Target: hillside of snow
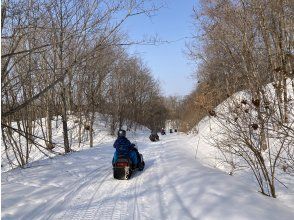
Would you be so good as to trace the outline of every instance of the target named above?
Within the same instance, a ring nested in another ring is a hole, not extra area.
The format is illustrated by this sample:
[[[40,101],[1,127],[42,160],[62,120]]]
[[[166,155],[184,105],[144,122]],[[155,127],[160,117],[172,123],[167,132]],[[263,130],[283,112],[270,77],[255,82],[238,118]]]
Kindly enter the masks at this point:
[[[190,137],[189,142],[194,150],[194,158],[198,161],[207,166],[216,168],[226,173],[238,178],[252,188],[257,190],[257,182],[247,165],[238,158],[231,158],[240,166],[233,170],[231,166],[223,161],[227,159],[221,151],[214,146],[216,140],[223,138],[222,135],[226,126],[227,120],[229,120],[229,116],[224,120],[223,118],[207,116],[200,121],[191,131],[188,136]],[[277,165],[276,174],[276,188],[278,200],[284,204],[294,209],[294,176],[288,174],[283,171],[282,166]],[[246,99],[251,100],[250,95],[243,91],[237,93],[230,97],[218,106],[215,109],[216,115],[230,115],[230,110],[236,103]],[[274,89],[272,85],[268,83],[267,87],[269,99],[273,102],[276,100]],[[273,153],[279,145],[279,139],[271,138],[269,145],[272,149]],[[294,95],[292,90],[289,88],[293,80],[288,80],[289,87],[288,92],[289,105],[293,104]],[[291,108],[289,113],[290,121],[294,121],[294,108]],[[294,128],[293,122],[287,125]]]
[[[44,140],[35,138],[35,141],[40,144],[43,148],[37,146],[32,145],[30,152],[29,163],[47,158],[49,157],[53,157],[59,154],[64,154],[63,141],[63,129],[62,122],[60,117],[54,117],[52,121],[52,126],[53,142],[56,147],[52,150],[55,152],[51,152],[45,149],[45,144]],[[89,131],[84,129],[85,121],[86,120],[82,121],[82,136],[80,145],[78,144],[78,140],[79,120],[73,115],[69,115],[68,120],[68,133],[71,151],[78,151],[89,148]],[[93,142],[97,145],[105,143],[105,142],[114,141],[115,137],[111,136],[110,133],[109,125],[108,125],[110,117],[104,116],[100,114],[96,114],[96,120],[93,126],[94,130],[93,137]],[[4,172],[12,169],[18,166],[17,162],[14,156],[14,152],[11,150],[7,151],[10,159],[10,164],[8,159],[2,141],[1,143],[1,171]],[[46,122],[45,118],[41,118],[35,122],[35,136],[43,137],[42,127],[41,124],[44,126]],[[20,141],[23,141],[23,151],[26,152],[26,147],[24,139],[22,136],[19,136]],[[139,126],[140,129],[147,131],[148,129],[142,126]],[[30,164],[26,165],[26,167],[30,167]],[[18,126],[12,125],[16,128]]]

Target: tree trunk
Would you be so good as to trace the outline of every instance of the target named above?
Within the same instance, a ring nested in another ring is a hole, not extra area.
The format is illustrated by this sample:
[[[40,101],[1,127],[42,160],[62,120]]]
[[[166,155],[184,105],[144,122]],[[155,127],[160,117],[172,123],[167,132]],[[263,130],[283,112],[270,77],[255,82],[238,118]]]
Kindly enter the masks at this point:
[[[63,90],[61,95],[62,97],[62,119],[63,129],[64,145],[65,153],[69,153],[70,151],[70,149],[68,137],[68,133],[67,118],[67,110],[66,105],[65,90],[63,85]]]
[[[90,146],[92,149],[93,145],[93,137],[94,131],[93,127],[95,119],[95,113],[94,112],[90,113],[93,115],[91,115],[90,124],[90,131],[89,129],[90,137]]]
[[[288,99],[287,95],[288,97],[287,93],[288,95],[287,90],[287,80],[286,76],[284,76],[283,81],[283,95],[284,101],[283,99],[284,104],[283,102],[284,106],[284,116],[283,120],[284,118],[283,122],[286,123],[288,122]]]
[[[47,121],[47,128],[46,126],[47,131],[48,139],[46,143],[48,149],[51,150],[54,148],[52,140],[52,115],[50,107],[50,105],[48,102],[46,111],[47,115],[46,119]]]

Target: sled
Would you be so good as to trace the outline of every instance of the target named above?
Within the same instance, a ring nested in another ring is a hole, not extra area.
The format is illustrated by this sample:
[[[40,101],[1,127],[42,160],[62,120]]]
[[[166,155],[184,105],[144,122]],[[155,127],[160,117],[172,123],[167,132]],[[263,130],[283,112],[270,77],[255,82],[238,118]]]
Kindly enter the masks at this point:
[[[119,156],[117,161],[113,164],[113,177],[116,179],[123,180],[127,180],[131,178],[132,172],[133,174],[136,170],[143,171],[144,167],[145,167],[145,163],[143,159],[143,155],[141,154],[140,153],[140,158],[141,162],[138,165],[138,167],[134,167],[133,168],[132,163],[129,157],[121,155]]]
[[[127,157],[123,156],[119,156],[119,157],[115,163],[113,165],[113,177],[116,179],[122,180],[126,180],[130,178],[132,173],[132,169],[131,168],[132,164],[131,160]]]
[[[152,133],[149,137],[149,139],[153,142],[159,141],[159,136],[157,135],[152,135]]]

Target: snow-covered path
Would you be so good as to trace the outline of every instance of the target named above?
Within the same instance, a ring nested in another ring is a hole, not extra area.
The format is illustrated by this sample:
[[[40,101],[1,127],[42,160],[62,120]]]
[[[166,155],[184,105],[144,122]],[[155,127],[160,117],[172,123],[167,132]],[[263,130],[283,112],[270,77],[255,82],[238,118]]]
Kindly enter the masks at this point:
[[[59,157],[33,163],[31,168],[23,170],[19,169],[2,174],[2,219],[100,219],[104,220],[115,219],[214,219],[293,219],[294,212],[276,200],[262,196],[234,177],[225,174],[217,170],[203,165],[193,158],[195,154],[193,147],[189,145],[189,137],[177,134],[170,134],[166,136],[161,136],[161,141],[152,144],[146,135],[130,136],[131,141],[135,141],[139,147],[139,151],[143,153],[146,165],[144,172],[138,172],[129,180],[125,181],[113,179],[112,174],[111,159],[114,150],[110,142],[96,148],[70,154],[64,157]]]

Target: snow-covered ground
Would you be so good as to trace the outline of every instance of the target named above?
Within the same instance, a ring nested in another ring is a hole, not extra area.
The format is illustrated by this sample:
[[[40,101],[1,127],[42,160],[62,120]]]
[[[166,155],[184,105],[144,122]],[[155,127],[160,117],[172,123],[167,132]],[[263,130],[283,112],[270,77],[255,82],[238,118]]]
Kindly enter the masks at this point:
[[[242,91],[236,93],[215,108],[216,114],[222,116],[212,117],[204,117],[192,130],[189,135],[189,140],[187,140],[194,150],[194,157],[201,163],[206,166],[216,168],[226,173],[232,173],[234,177],[239,179],[252,189],[258,189],[257,181],[246,163],[239,158],[231,155],[225,155],[229,161],[231,156],[236,164],[238,164],[233,170],[232,166],[225,162],[225,157],[223,153],[215,147],[215,140],[222,139],[227,131],[226,129],[228,117],[220,118],[225,115],[230,115],[230,108],[236,104],[241,102],[241,100],[251,100],[251,98],[247,92]],[[287,206],[294,210],[294,177],[284,172],[280,163],[276,168],[275,175],[276,180],[275,184],[278,200]],[[269,143],[269,147],[271,148],[271,153],[275,152],[279,146],[279,140],[273,135]],[[268,95],[273,107],[278,108],[274,105],[275,93],[272,84],[268,84],[267,87]],[[294,94],[291,85],[293,80],[288,80],[288,91],[289,105],[293,103]],[[291,123],[289,123],[289,127],[294,126],[293,122],[294,110],[290,108],[289,115]],[[264,157],[268,160],[268,151],[264,153]],[[249,113],[254,115],[253,111]]]
[[[64,153],[63,142],[63,128],[62,124],[61,117],[55,118],[52,121],[52,125],[53,143],[55,144],[55,148],[53,150],[55,154],[48,151],[42,148],[37,148],[34,146],[30,149],[29,158],[29,163],[39,160],[47,158],[48,156],[53,157],[59,153]],[[85,119],[83,119],[82,126],[82,134],[80,146],[78,143],[78,131],[79,129],[78,118],[72,115],[68,115],[68,132],[70,147],[72,151],[77,151],[89,148],[89,131],[84,129],[84,125],[86,125]],[[96,120],[94,124],[93,142],[97,145],[109,141],[113,141],[114,137],[109,135],[109,126],[107,125],[107,121],[109,117],[107,118],[100,114],[96,114]],[[9,163],[5,150],[3,142],[1,142],[1,171],[7,171],[18,166],[16,159],[12,150],[8,151],[9,158],[12,163],[13,164]],[[34,135],[43,138],[43,133],[40,124],[41,122],[43,126],[47,124],[45,118],[40,118],[42,119],[37,120],[35,126],[35,131]],[[22,148],[23,152],[27,152],[26,149],[26,143],[23,137],[20,136],[15,138],[18,139],[22,142]],[[45,144],[44,140],[40,139],[36,139],[35,141],[45,148]],[[18,127],[14,122],[12,126],[16,128]],[[41,153],[41,149],[45,154]],[[30,164],[27,165],[30,166]]]
[[[114,150],[112,147],[113,141],[109,139],[92,149],[86,149],[66,155],[34,162],[26,169],[16,169],[3,173],[1,181],[2,189],[2,219],[87,219],[163,219],[267,219],[294,219],[294,210],[288,207],[294,204],[286,204],[277,199],[266,197],[257,192],[239,177],[229,175],[204,163],[203,149],[198,152],[195,160],[196,153],[195,148],[197,142],[188,135],[175,133],[164,136],[160,136],[161,140],[155,143],[149,141],[147,132],[138,132],[129,134],[129,139],[139,145],[139,151],[143,153],[146,165],[144,172],[137,172],[131,179],[126,181],[113,179],[111,161]]]

